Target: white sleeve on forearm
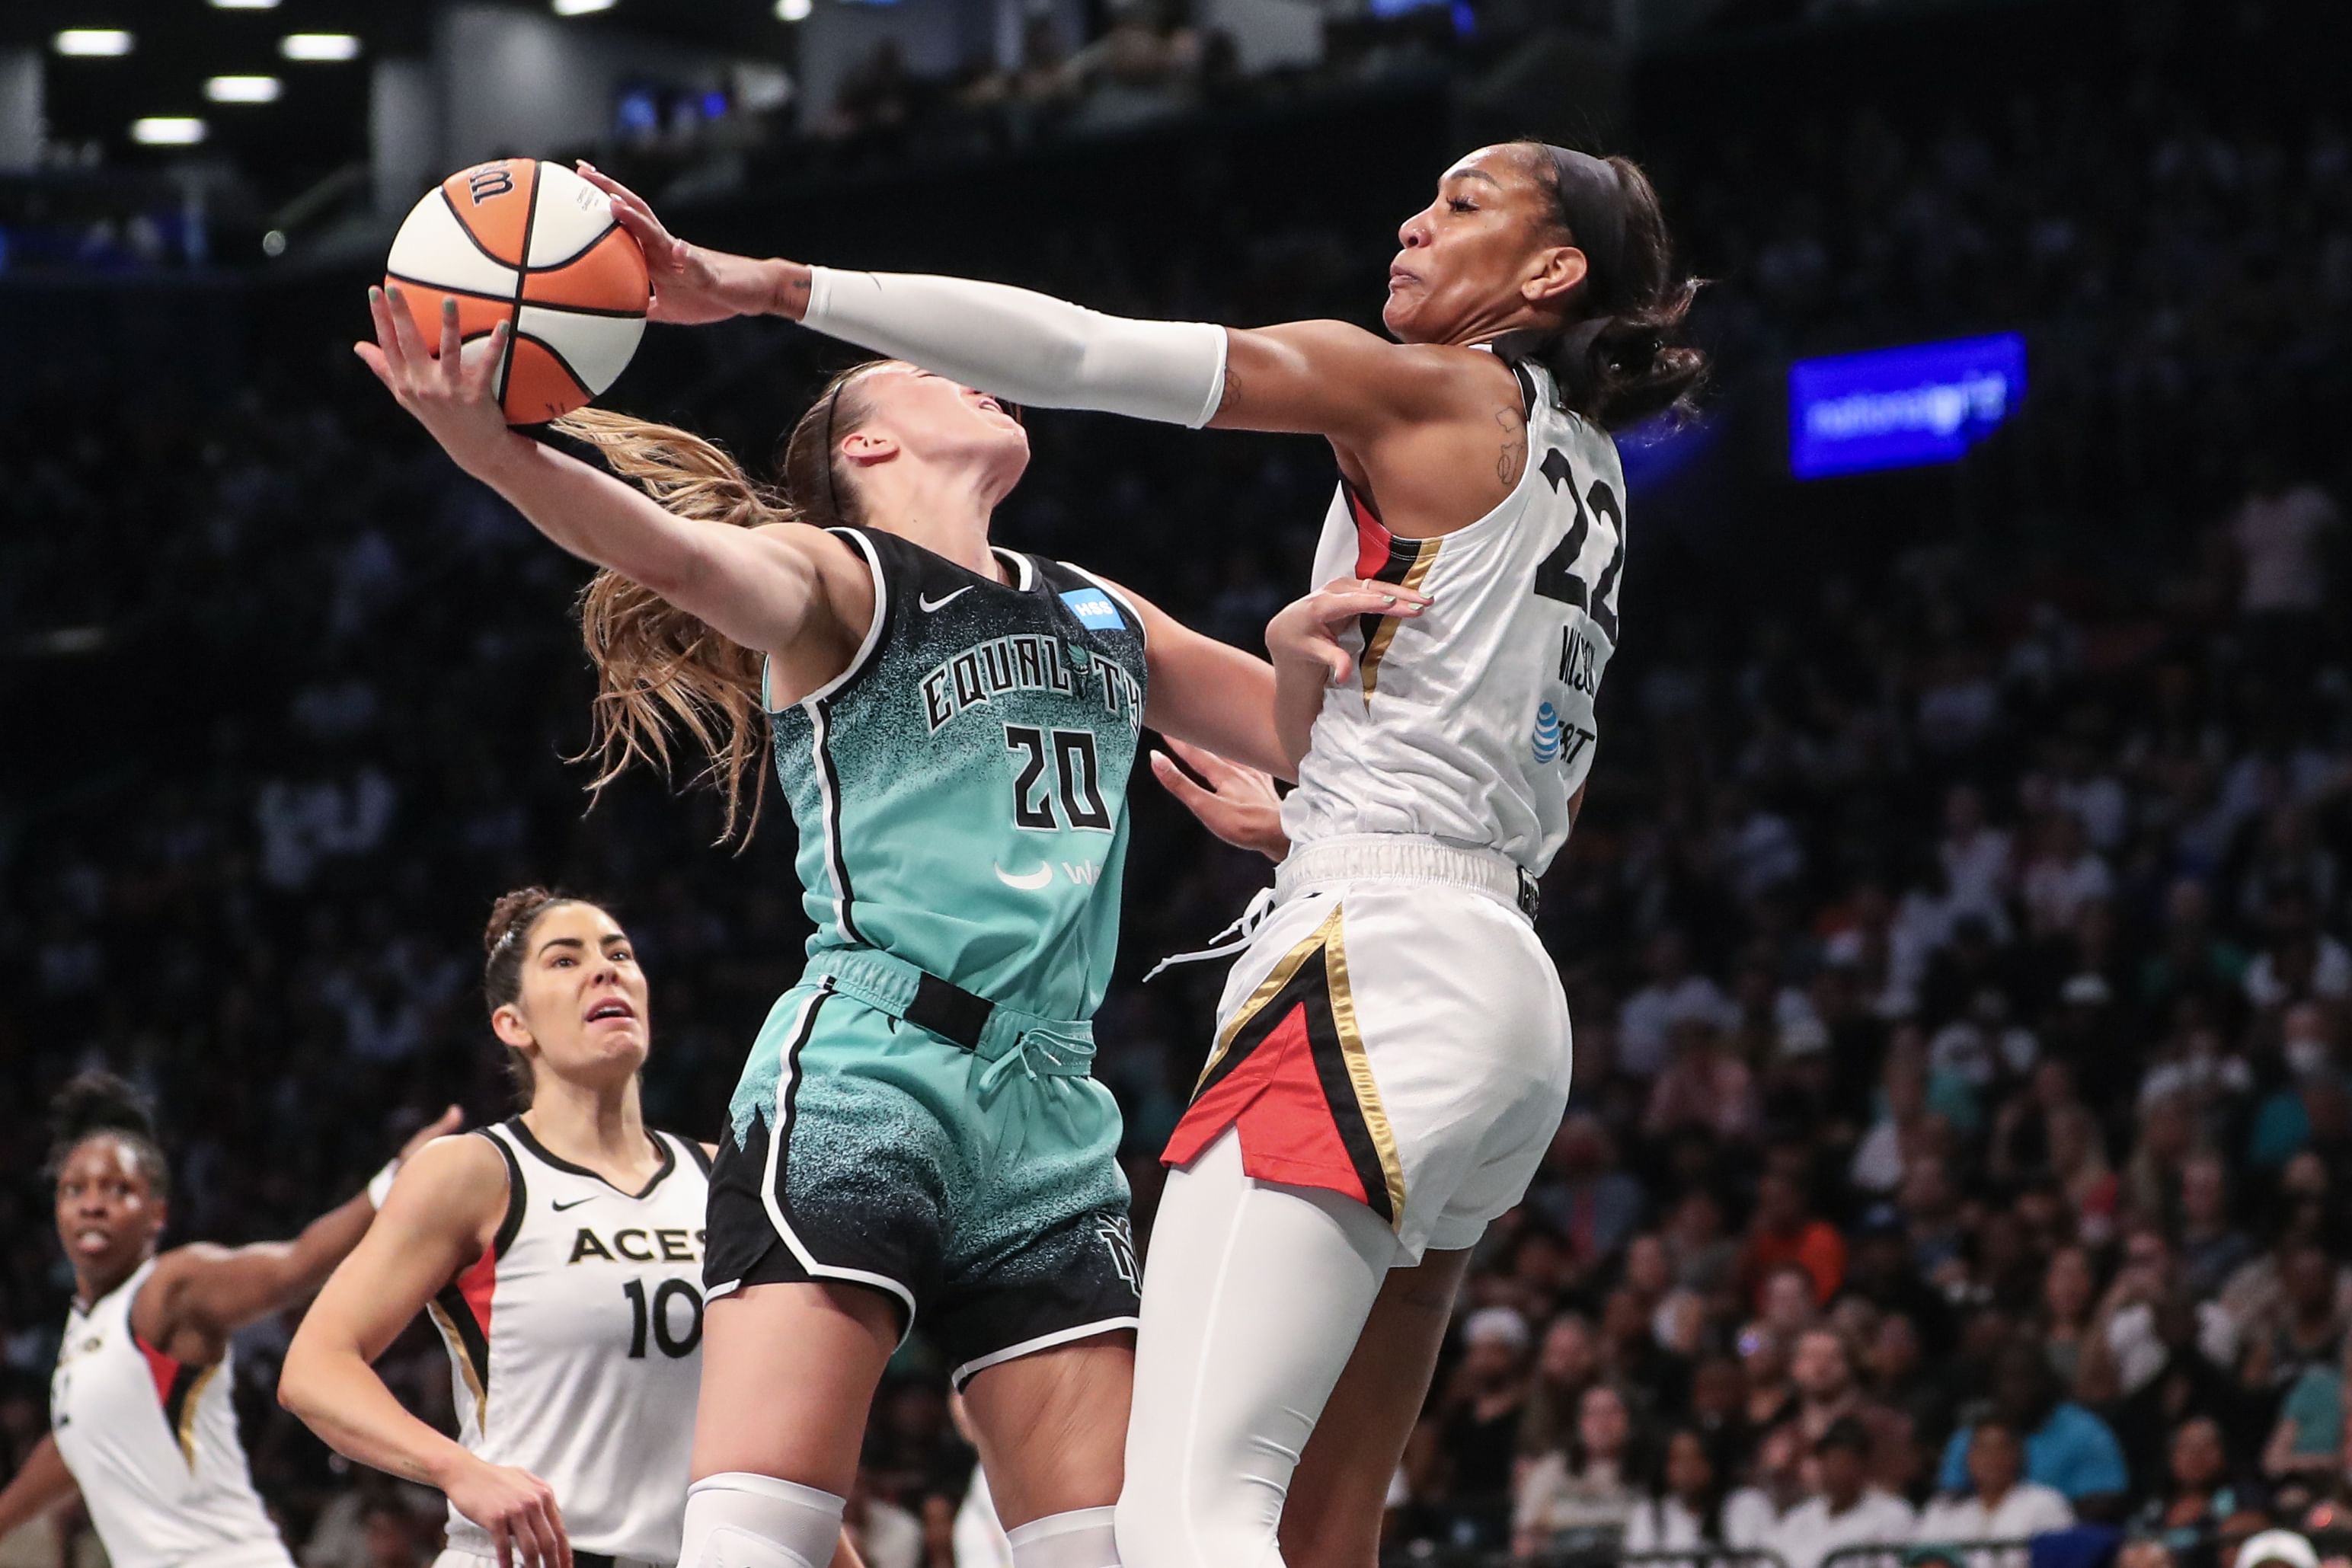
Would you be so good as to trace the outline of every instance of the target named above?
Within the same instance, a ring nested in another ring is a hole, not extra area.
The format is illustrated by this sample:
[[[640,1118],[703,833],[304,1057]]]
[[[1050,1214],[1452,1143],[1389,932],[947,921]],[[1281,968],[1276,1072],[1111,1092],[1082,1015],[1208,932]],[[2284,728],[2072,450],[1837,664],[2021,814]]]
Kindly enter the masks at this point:
[[[803,325],[1023,404],[1106,412],[1198,428],[1213,417],[1223,394],[1226,352],[1225,329],[1211,324],[1139,320],[1107,316],[1038,293],[994,284],[934,276],[854,272],[814,267]]]

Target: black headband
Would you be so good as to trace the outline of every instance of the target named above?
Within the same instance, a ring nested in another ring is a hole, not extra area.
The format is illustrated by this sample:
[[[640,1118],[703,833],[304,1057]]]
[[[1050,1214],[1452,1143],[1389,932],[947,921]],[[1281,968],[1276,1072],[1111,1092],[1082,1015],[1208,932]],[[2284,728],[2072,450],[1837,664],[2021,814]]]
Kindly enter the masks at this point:
[[[1587,298],[1596,315],[1624,280],[1625,188],[1616,167],[1601,159],[1555,145],[1545,146],[1555,172],[1559,208],[1576,245],[1588,258]]]

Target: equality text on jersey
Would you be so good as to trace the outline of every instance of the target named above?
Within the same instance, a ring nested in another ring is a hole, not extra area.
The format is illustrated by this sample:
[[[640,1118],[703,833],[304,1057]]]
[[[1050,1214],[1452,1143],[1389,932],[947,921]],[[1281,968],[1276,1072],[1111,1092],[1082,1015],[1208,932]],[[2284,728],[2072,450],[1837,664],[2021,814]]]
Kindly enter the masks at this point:
[[[1047,632],[1022,632],[991,639],[940,663],[919,681],[929,733],[934,734],[964,710],[1013,692],[1043,691],[1087,701],[1098,701],[1106,712],[1125,719],[1134,734],[1141,730],[1143,698],[1140,684],[1116,660],[1069,644]]]

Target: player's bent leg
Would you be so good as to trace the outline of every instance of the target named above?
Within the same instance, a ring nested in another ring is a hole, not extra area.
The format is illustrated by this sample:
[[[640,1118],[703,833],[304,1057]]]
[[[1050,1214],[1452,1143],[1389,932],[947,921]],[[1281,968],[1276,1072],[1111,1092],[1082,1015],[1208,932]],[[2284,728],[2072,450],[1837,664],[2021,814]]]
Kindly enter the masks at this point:
[[[1292,1475],[1397,1254],[1388,1224],[1362,1204],[1330,1192],[1258,1182],[1244,1174],[1238,1139],[1230,1132],[1168,1181],[1149,1250],[1124,1486],[1117,1515],[1118,1547],[1125,1568],[1278,1568],[1277,1530]]]
[[[833,1562],[871,1398],[899,1337],[902,1312],[893,1298],[861,1286],[821,1283],[767,1283],[743,1287],[710,1302],[705,1312],[700,1389],[680,1563],[688,1568],[822,1568]]]
[[[1131,1331],[1118,1330],[992,1365],[974,1375],[962,1392],[999,1517],[1012,1536],[1027,1525],[1080,1511],[1101,1511],[1107,1538],[1109,1510],[1119,1495],[1133,1379],[1136,1338]]]
[[[1281,1520],[1280,1541],[1286,1568],[1373,1568],[1378,1560],[1380,1531],[1389,1489],[1423,1407],[1471,1254],[1465,1250],[1426,1253],[1422,1264],[1391,1270],[1293,1479]]]

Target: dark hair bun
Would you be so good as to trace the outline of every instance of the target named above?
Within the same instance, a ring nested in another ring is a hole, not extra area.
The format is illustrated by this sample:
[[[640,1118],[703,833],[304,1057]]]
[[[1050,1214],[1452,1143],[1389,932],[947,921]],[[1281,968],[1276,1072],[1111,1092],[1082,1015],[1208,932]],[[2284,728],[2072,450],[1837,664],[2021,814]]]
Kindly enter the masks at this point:
[[[89,1070],[76,1075],[58,1090],[51,1101],[50,1116],[54,1141],[59,1148],[70,1147],[91,1134],[103,1132],[125,1133],[152,1144],[155,1138],[155,1120],[145,1097],[123,1078],[103,1070]]]
[[[527,927],[548,904],[558,901],[556,895],[544,887],[534,885],[511,891],[500,896],[493,905],[484,935],[485,952],[495,955],[503,944]]]

